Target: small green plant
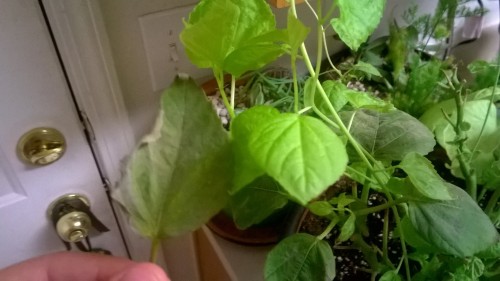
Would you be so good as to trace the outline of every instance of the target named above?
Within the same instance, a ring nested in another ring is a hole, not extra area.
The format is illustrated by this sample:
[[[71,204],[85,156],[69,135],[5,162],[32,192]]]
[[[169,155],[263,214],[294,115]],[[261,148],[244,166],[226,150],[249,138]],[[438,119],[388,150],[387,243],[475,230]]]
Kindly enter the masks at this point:
[[[477,205],[474,188],[467,186],[467,191],[442,179],[425,156],[433,150],[437,140],[458,163],[469,162],[469,168],[460,166],[462,174],[466,179],[475,173],[475,157],[493,151],[494,166],[498,168],[498,145],[488,146],[498,130],[495,116],[474,113],[481,121],[473,122],[467,116],[468,102],[485,100],[489,113],[498,94],[495,90],[470,93],[477,98],[465,100],[461,84],[447,72],[443,74],[448,83],[442,85],[458,97],[429,122],[420,121],[386,101],[367,93],[351,89],[342,83],[346,74],[332,65],[340,80],[319,81],[325,29],[331,26],[350,49],[357,50],[378,25],[384,9],[385,0],[331,0],[331,7],[323,11],[323,1],[318,0],[314,12],[318,20],[315,32],[319,56],[313,63],[303,42],[311,31],[300,22],[292,0],[286,29],[276,29],[273,14],[265,0],[201,0],[185,22],[181,38],[190,59],[197,66],[212,69],[219,84],[222,97],[232,119],[229,131],[224,130],[210,105],[193,80],[179,76],[162,97],[162,109],[156,128],[133,153],[123,187],[116,193],[129,212],[136,228],[152,241],[152,260],[161,240],[196,229],[224,207],[229,206],[239,226],[249,226],[259,222],[291,200],[304,206],[330,223],[318,236],[304,233],[295,234],[283,240],[270,252],[265,268],[265,280],[333,280],[336,275],[334,250],[325,240],[334,228],[340,229],[336,242],[350,241],[364,254],[372,280],[438,280],[442,276],[456,280],[471,280],[498,275],[499,235],[491,218],[498,214],[498,184],[494,181],[491,185],[493,203],[488,203],[491,212],[485,212]],[[234,109],[235,80],[246,72],[259,69],[282,55],[290,56],[293,85],[293,109],[289,112],[282,112],[270,106],[254,106],[236,116]],[[401,250],[397,259],[392,261],[388,254],[389,222],[384,223],[382,247],[365,242],[368,215],[380,211],[390,212],[395,226],[394,231]],[[344,174],[361,184],[361,189],[323,200],[316,199]],[[296,62],[304,62],[310,75],[303,87],[303,104],[300,98]],[[385,203],[374,206],[369,206],[369,197],[374,191],[384,197]],[[224,93],[224,74],[232,75],[231,96]],[[379,76],[372,65],[360,63],[356,69]],[[417,271],[410,269],[411,259],[420,263]],[[498,180],[495,169],[483,174]],[[471,133],[481,124],[477,138]]]

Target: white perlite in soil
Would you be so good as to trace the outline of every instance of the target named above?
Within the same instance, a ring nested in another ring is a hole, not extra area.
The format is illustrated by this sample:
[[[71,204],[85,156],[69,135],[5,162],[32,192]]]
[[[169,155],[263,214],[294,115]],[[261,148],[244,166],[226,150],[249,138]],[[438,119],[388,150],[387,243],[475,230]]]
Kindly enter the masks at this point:
[[[229,123],[230,118],[229,113],[226,107],[225,106],[223,101],[219,90],[217,90],[214,95],[207,96],[208,99],[212,104],[223,125],[223,126],[227,126]],[[235,94],[237,98],[243,96],[243,92],[244,86],[240,86],[235,89]],[[239,103],[235,106],[237,110],[238,109],[243,109],[245,108],[245,104],[241,103]],[[230,88],[226,88],[225,91],[228,96],[228,100],[230,100],[231,99],[230,94]]]

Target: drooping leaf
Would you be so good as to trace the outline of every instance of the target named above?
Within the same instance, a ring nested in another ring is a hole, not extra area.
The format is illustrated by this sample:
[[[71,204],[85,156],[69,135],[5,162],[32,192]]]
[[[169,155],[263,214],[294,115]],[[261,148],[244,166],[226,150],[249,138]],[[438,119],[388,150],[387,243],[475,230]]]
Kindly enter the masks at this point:
[[[234,165],[233,170],[233,185],[231,190],[232,194],[238,191],[260,176],[264,175],[265,171],[255,162],[249,151],[249,140],[252,133],[259,125],[266,122],[274,117],[279,116],[279,112],[277,109],[267,106],[255,106],[250,109],[245,111],[237,116],[231,123],[231,137],[233,153],[233,161]]]
[[[330,246],[326,241],[320,240],[310,234],[300,233],[289,237],[278,244],[268,255],[265,266],[265,281],[300,281],[323,280],[333,280],[335,277],[335,261],[333,253]]]
[[[348,218],[344,223],[341,228],[341,230],[340,234],[337,239],[338,242],[343,242],[348,240],[353,234],[355,230],[356,216],[353,214],[355,213],[351,213]]]
[[[230,206],[234,221],[239,228],[244,229],[261,222],[277,210],[283,208],[288,202],[288,198],[278,183],[268,176],[262,176],[243,188],[235,194],[230,197]]]
[[[408,114],[398,110],[386,112],[379,112],[371,110],[360,110],[353,112],[341,112],[341,117],[345,124],[349,124],[350,120],[353,120],[350,132],[359,143],[378,160],[402,160],[409,152],[416,152],[425,155],[433,150],[435,144],[434,137],[430,131],[419,121]],[[352,114],[356,114],[353,119]]]
[[[414,187],[423,195],[428,198],[438,200],[449,200],[453,199],[448,191],[448,185],[439,175],[435,170],[431,162],[423,156],[417,153],[411,152],[406,155],[399,165],[400,168],[405,171]]]
[[[225,71],[237,77],[248,71],[260,68],[280,56],[284,51],[280,43],[287,39],[287,33],[276,29],[274,16],[268,4],[263,0],[250,1],[240,0],[202,0],[196,6],[185,23],[185,28],[180,35],[181,40],[192,63],[201,68],[212,68],[220,72]]]
[[[386,272],[380,277],[379,281],[400,281],[403,279],[398,275],[397,271],[391,270]]]
[[[419,235],[428,243],[441,252],[459,257],[466,257],[471,256],[488,248],[497,243],[499,236],[497,230],[488,217],[471,197],[462,189],[448,183],[450,195],[455,199],[443,201],[409,201],[409,217],[412,224]]]
[[[132,155],[123,184],[115,192],[114,197],[119,199],[127,210],[135,227],[144,236],[154,239],[161,239],[178,235],[197,229],[223,208],[227,201],[227,192],[231,179],[221,172],[231,168],[231,153],[228,137],[211,105],[207,100],[203,92],[192,79],[177,78],[162,96],[162,109],[154,132],[145,139]]]
[[[249,140],[249,150],[255,161],[265,172],[279,182],[291,197],[301,204],[305,204],[320,194],[340,177],[346,168],[347,156],[344,145],[340,139],[330,128],[320,121],[311,117],[288,113],[275,117],[260,124],[254,131]]]
[[[327,216],[333,213],[334,210],[332,205],[329,203],[325,201],[316,201],[309,204],[308,204],[307,208],[314,214],[318,216]]]
[[[356,51],[362,43],[364,43],[376,28],[378,25],[382,17],[386,1],[384,0],[358,0],[354,1],[350,0],[338,0],[336,3],[340,11],[340,17],[331,20],[331,25],[345,44],[351,49]]]
[[[290,10],[288,14],[288,21],[287,25],[288,37],[288,43],[290,46],[290,51],[292,56],[296,56],[298,53],[300,47],[305,40],[307,36],[310,31],[310,28],[306,27],[301,21],[296,18]]]
[[[362,61],[358,61],[355,65],[352,66],[352,69],[356,71],[359,71],[363,73],[364,73],[370,80],[372,76],[378,77],[382,77],[382,75],[378,69],[371,64]]]
[[[337,112],[338,110],[345,108],[348,103],[350,108],[357,109],[363,108],[370,109],[374,109],[378,111],[386,111],[394,109],[393,105],[388,102],[378,98],[369,93],[357,91],[357,90],[350,89],[345,85],[338,81],[332,80],[327,80],[322,85],[330,102]],[[322,113],[330,113],[327,104],[319,94],[318,94],[314,90],[306,92],[306,99],[309,94],[314,94],[314,103]],[[312,103],[305,105],[312,106]]]

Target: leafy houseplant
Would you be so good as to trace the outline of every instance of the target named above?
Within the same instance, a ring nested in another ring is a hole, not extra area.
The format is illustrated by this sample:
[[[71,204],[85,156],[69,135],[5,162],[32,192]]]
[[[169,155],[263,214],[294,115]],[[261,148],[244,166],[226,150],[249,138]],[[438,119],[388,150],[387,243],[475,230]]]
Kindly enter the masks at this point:
[[[499,234],[491,220],[498,216],[498,179],[496,170],[485,171],[478,182],[493,194],[484,212],[476,202],[477,186],[467,184],[467,191],[442,179],[425,156],[433,150],[437,140],[446,150],[452,162],[452,173],[472,182],[475,171],[470,164],[498,166],[498,144],[490,146],[499,130],[492,112],[498,93],[494,90],[470,93],[488,110],[488,115],[477,114],[480,108],[470,114],[464,86],[453,73],[446,73],[447,89],[455,95],[454,103],[445,100],[441,116],[430,109],[422,119],[427,126],[409,114],[368,93],[350,89],[342,83],[345,73],[331,66],[341,79],[321,82],[319,78],[325,26],[331,26],[350,49],[357,50],[368,38],[382,17],[385,0],[337,0],[324,12],[322,0],[316,1],[318,59],[313,63],[303,42],[311,32],[298,18],[293,0],[290,7],[286,29],[277,29],[272,11],[264,0],[202,0],[192,11],[181,35],[188,56],[196,66],[212,69],[231,119],[229,132],[224,130],[203,93],[191,79],[179,76],[162,97],[162,110],[155,129],[133,153],[123,185],[115,194],[127,209],[135,226],[143,235],[152,239],[152,260],[162,239],[195,230],[221,209],[229,205],[237,223],[245,227],[257,223],[292,200],[329,222],[319,235],[299,233],[285,239],[269,254],[265,270],[265,280],[332,280],[336,276],[334,249],[325,241],[333,229],[340,229],[336,242],[349,241],[365,255],[372,280],[437,280],[443,276],[452,280],[476,280],[498,275]],[[280,112],[271,106],[255,106],[237,115],[234,110],[235,80],[248,71],[259,69],[286,53],[289,57],[294,84],[292,112]],[[383,223],[383,244],[379,247],[365,243],[367,215],[381,211],[390,213],[401,252],[397,259],[390,259],[388,251],[389,223]],[[323,200],[316,199],[344,174],[362,186]],[[310,76],[305,83],[303,104],[299,102],[297,64],[299,60],[305,64]],[[369,207],[369,196],[374,192],[382,194],[384,203]],[[231,94],[224,93],[224,74],[232,76]],[[360,62],[356,68],[377,74],[371,64]],[[412,270],[411,259],[419,262],[418,268]],[[471,123],[470,116],[480,119]]]

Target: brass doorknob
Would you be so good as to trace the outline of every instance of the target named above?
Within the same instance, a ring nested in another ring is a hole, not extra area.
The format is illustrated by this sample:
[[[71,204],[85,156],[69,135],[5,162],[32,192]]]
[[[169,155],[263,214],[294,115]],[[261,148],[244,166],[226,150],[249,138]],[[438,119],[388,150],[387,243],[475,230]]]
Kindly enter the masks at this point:
[[[66,142],[64,137],[61,132],[53,128],[41,127],[30,130],[21,137],[17,145],[17,150],[20,157],[24,162],[35,165],[45,165],[53,163],[62,157],[66,149]]]
[[[86,213],[77,211],[74,211],[64,215],[57,221],[56,225],[56,229],[57,233],[61,239],[65,241],[74,243],[79,242],[83,240],[87,237],[92,225],[90,217]]]
[[[68,250],[71,248],[71,243],[75,244],[79,249],[86,251],[92,251],[88,237],[92,228],[99,232],[105,232],[109,230],[102,222],[98,220],[90,210],[90,202],[86,196],[79,194],[67,194],[58,198],[51,203],[47,211],[49,217],[52,222],[59,237],[66,246]],[[83,246],[83,240],[86,240],[88,247]]]

